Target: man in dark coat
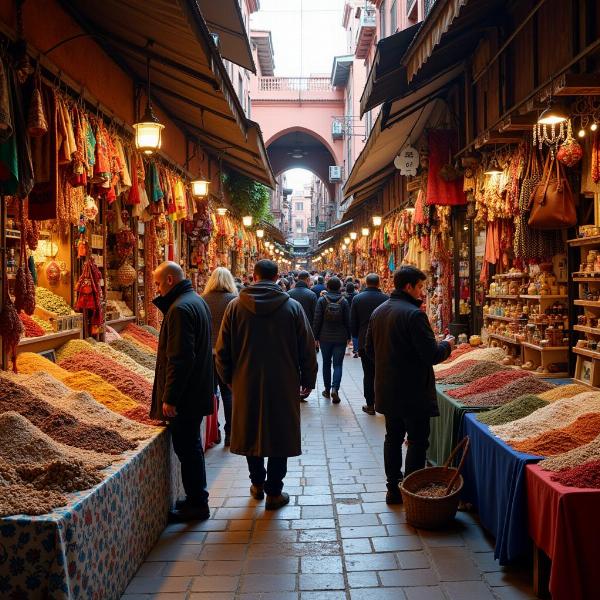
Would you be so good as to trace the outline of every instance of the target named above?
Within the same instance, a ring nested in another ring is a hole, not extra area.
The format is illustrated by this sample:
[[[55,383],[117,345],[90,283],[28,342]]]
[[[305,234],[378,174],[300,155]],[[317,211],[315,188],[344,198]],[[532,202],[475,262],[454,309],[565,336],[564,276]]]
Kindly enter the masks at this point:
[[[266,491],[266,509],[275,509],[289,503],[289,495],[282,491],[284,478],[287,471],[287,457],[301,455],[301,439],[299,394],[307,396],[315,386],[317,371],[315,344],[309,323],[300,304],[288,296],[275,282],[277,278],[277,264],[269,260],[261,260],[256,263],[254,274],[256,283],[240,292],[239,297],[231,302],[226,309],[216,347],[216,367],[221,379],[233,389],[233,407],[231,441],[231,452],[247,457],[251,483],[250,494],[257,499],[262,499]],[[264,457],[268,457],[267,471],[264,465]]]
[[[376,308],[388,299],[388,296],[379,289],[379,276],[373,272],[366,276],[366,289],[354,297],[351,307],[350,319],[352,339],[358,338],[358,353],[361,359],[363,370],[363,388],[366,405],[362,405],[362,410],[370,415],[375,415],[375,393],[374,388],[375,366],[365,349],[366,334],[371,316]]]
[[[211,317],[207,305],[193,289],[191,282],[185,278],[181,267],[173,262],[163,262],[154,272],[154,280],[159,296],[152,301],[164,315],[159,338],[150,417],[168,421],[174,450],[180,460],[182,480],[187,499],[171,512],[171,519],[179,521],[200,520],[209,519],[208,494],[204,457],[200,432],[203,417],[213,413],[213,370],[211,336]]]
[[[311,291],[315,294],[317,298],[320,298],[322,292],[325,291],[326,287],[324,281],[324,277],[322,276],[318,276],[317,281],[317,282],[311,289]]]
[[[310,281],[310,274],[306,271],[301,271],[298,275],[298,279],[294,288],[289,292],[289,296],[300,303],[307,317],[309,324],[313,323],[314,316],[317,299],[316,295],[311,291],[309,283]]]
[[[381,304],[372,315],[366,335],[366,351],[373,358],[375,365],[375,403],[377,412],[385,414],[386,432],[384,444],[384,459],[388,490],[385,501],[389,504],[401,503],[402,499],[398,485],[402,479],[402,447],[406,434],[408,443],[404,475],[425,467],[426,451],[429,445],[430,417],[439,415],[437,403],[433,366],[447,359],[454,345],[454,339],[450,336],[438,344],[425,312],[421,311],[423,287],[426,277],[423,272],[413,266],[403,266],[394,273],[394,289],[389,300]]]

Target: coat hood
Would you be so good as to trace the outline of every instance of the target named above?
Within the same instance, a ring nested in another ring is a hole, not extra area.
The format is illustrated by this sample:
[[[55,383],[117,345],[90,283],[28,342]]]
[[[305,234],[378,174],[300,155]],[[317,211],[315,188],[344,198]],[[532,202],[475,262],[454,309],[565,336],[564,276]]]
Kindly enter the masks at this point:
[[[290,299],[287,293],[283,292],[279,286],[274,282],[261,281],[251,286],[243,289],[239,294],[239,303],[245,308],[255,315],[263,316],[271,314],[277,310]]]

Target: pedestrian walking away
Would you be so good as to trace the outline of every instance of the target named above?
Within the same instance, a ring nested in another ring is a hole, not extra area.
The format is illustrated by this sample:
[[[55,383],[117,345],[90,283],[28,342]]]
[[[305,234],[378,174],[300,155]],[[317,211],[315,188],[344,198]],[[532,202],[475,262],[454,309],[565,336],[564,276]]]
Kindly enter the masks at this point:
[[[366,335],[370,319],[375,309],[389,298],[379,288],[380,280],[378,274],[372,273],[366,276],[366,289],[358,294],[353,300],[350,315],[352,339],[357,338],[358,353],[360,357],[363,370],[363,390],[366,403],[361,409],[369,415],[375,415],[375,393],[374,389],[375,369],[374,363],[367,353],[365,347]]]
[[[310,288],[310,277],[309,273],[305,271],[301,271],[298,275],[298,279],[293,289],[289,293],[290,297],[299,302],[303,308],[311,327],[314,320],[315,309],[317,302],[317,298]]]
[[[317,283],[311,288],[312,292],[316,295],[317,299],[321,297],[321,293],[326,290],[326,287],[324,281],[324,277],[322,276],[318,276],[317,279]]]
[[[164,315],[160,331],[152,396],[151,419],[168,420],[174,450],[181,464],[181,475],[186,497],[170,514],[171,519],[177,521],[204,520],[210,517],[205,465],[200,430],[203,417],[213,413],[213,368],[211,337],[211,315],[205,302],[193,289],[191,281],[185,279],[183,271],[179,265],[173,262],[164,262],[154,271],[153,278],[159,296],[152,301]]]
[[[425,274],[414,266],[403,266],[394,273],[394,289],[390,298],[375,309],[368,326],[366,340],[366,351],[373,358],[375,366],[375,409],[385,415],[386,431],[384,446],[384,461],[387,484],[386,503],[391,504],[401,503],[402,499],[398,485],[402,480],[402,449],[405,436],[408,444],[404,473],[404,477],[425,466],[426,452],[429,445],[430,417],[439,416],[435,386],[433,366],[447,359],[454,345],[454,339],[450,336],[438,344],[425,312],[421,308]]]
[[[345,350],[350,340],[350,311],[347,300],[341,294],[341,280],[334,276],[327,281],[327,292],[317,302],[313,327],[315,339],[321,350],[322,356],[324,389],[322,393],[324,397],[331,398],[333,403],[337,405],[340,401],[339,392],[341,383]],[[332,362],[333,364],[333,380],[332,377]]]
[[[245,289],[227,306],[216,346],[216,364],[219,375],[224,382],[232,386],[234,400],[232,417],[231,452],[246,456],[251,482],[250,494],[257,499],[262,499],[266,493],[265,509],[275,509],[289,503],[289,495],[283,491],[283,480],[287,471],[287,458],[301,454],[300,406],[299,395],[308,395],[315,386],[317,369],[314,338],[303,308],[277,285],[277,264],[269,260],[259,260],[255,266],[254,275],[257,283]],[[264,458],[268,458],[266,470]]]
[[[355,286],[351,277],[350,277],[345,286],[345,291],[344,296],[348,302],[350,309],[352,308],[352,304],[354,299],[358,294],[356,290]],[[358,357],[358,338],[352,334],[352,347],[353,357],[356,358]]]
[[[238,294],[238,289],[235,281],[230,271],[223,267],[217,267],[212,273],[204,289],[203,297],[210,310],[212,321],[212,337],[213,359],[215,352],[215,348],[224,313],[227,306]],[[224,442],[225,447],[230,445],[232,402],[232,394],[229,386],[223,382],[215,371],[215,394],[218,390],[223,404],[224,415],[225,419],[224,430],[225,437]],[[217,442],[221,443],[221,436],[219,428]]]

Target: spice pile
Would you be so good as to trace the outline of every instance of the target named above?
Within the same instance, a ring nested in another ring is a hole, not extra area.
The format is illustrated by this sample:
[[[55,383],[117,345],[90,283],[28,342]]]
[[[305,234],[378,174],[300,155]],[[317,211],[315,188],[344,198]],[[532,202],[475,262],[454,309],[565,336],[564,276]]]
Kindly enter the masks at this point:
[[[91,349],[91,344],[84,340],[80,339],[73,340],[69,340],[55,351],[57,362],[67,359],[84,351],[87,351]]]
[[[575,467],[591,461],[600,460],[600,435],[589,443],[564,453],[545,459],[539,463],[540,467],[548,471],[560,471],[564,469]]]
[[[125,354],[134,360],[139,364],[153,371],[154,371],[156,362],[156,356],[148,350],[144,350],[130,340],[124,339],[120,339],[108,344],[113,348]]]
[[[422,497],[431,498],[440,498],[445,497],[449,494],[446,493],[447,484],[433,483],[428,483],[419,488],[413,492],[414,494]]]
[[[453,375],[461,373],[470,367],[477,364],[482,361],[470,360],[466,360],[462,362],[455,365],[447,365],[445,369],[436,372],[435,375],[436,380],[446,383],[445,379]]]
[[[464,352],[455,359],[450,362],[446,361],[445,363],[438,364],[433,367],[435,372],[442,371],[450,365],[454,366],[466,360],[489,361],[501,362],[505,357],[505,353],[502,349],[495,347],[491,347],[489,348],[480,348],[466,352]]]
[[[572,423],[580,416],[587,413],[600,413],[600,392],[587,392],[570,398],[555,401],[523,418],[503,425],[491,427],[491,431],[502,440],[509,442],[521,441],[557,428],[564,427]]]
[[[33,321],[43,329],[46,334],[54,332],[52,326],[49,322],[34,314],[29,317]]]
[[[573,384],[559,385],[555,387],[555,388],[541,394],[538,396],[544,400],[552,402],[558,400],[575,396],[581,393],[589,392],[591,391],[590,387],[582,384],[572,383]]]
[[[61,380],[69,373],[51,361],[38,354],[29,352],[22,352],[17,357],[17,365],[19,373],[26,374],[32,374],[40,371],[49,373],[54,377]]]
[[[458,345],[453,351],[452,349],[450,356],[441,364],[445,364],[453,362],[459,357],[467,353],[471,352],[475,350],[475,348],[469,344],[464,343]]]
[[[113,328],[107,325],[105,327],[105,339],[106,343],[110,343],[117,340],[121,339],[121,337],[119,333]]]
[[[158,338],[160,334],[159,330],[149,325],[140,325],[140,327],[158,339]]]
[[[501,371],[508,371],[512,370],[511,368],[495,362],[489,361],[477,361],[465,368],[460,372],[449,376],[444,379],[444,384],[466,384]],[[464,361],[463,366],[470,361]]]
[[[600,460],[594,460],[572,468],[566,469],[555,475],[551,476],[552,480],[569,487],[588,488],[600,489]]]
[[[484,392],[459,399],[463,405],[482,407],[495,406],[501,406],[521,396],[528,394],[538,394],[547,390],[554,386],[535,376],[528,376],[516,380],[491,392]]]
[[[600,413],[587,413],[577,418],[574,422],[567,426],[550,430],[534,437],[531,437],[519,442],[509,442],[518,451],[531,454],[537,454],[545,456],[550,456],[559,454],[576,448],[593,440],[596,436],[600,434]]]
[[[496,409],[485,412],[478,413],[476,418],[481,422],[488,425],[500,425],[526,417],[535,411],[548,405],[548,401],[542,399],[538,396],[531,394],[526,394]]]
[[[19,314],[19,318],[23,324],[25,337],[29,338],[38,337],[45,335],[46,331],[34,320],[28,315],[21,311]]]
[[[158,347],[158,341],[156,337],[142,328],[134,324],[130,324],[124,329],[123,333],[134,338],[146,346],[150,348],[155,352],[157,351]]]
[[[80,371],[75,373],[69,373],[61,379],[65,385],[74,390],[89,392],[94,398],[94,399],[116,413],[123,414],[127,411],[137,406],[136,402],[121,392],[114,386],[95,374],[87,371]]]
[[[152,383],[154,379],[154,372],[138,363],[125,354],[113,348],[109,344],[102,342],[95,342],[91,344],[91,349],[113,360],[114,360],[125,368],[143,377],[148,381]]]
[[[447,394],[458,399],[465,398],[482,393],[488,393],[503,387],[514,381],[531,376],[526,372],[512,369],[499,372],[494,372],[483,377],[474,380],[467,384],[448,391]]]
[[[55,294],[46,288],[38,286],[35,293],[36,299],[36,305],[39,306],[47,311],[63,316],[67,316],[73,314],[72,308],[67,304],[63,298]]]

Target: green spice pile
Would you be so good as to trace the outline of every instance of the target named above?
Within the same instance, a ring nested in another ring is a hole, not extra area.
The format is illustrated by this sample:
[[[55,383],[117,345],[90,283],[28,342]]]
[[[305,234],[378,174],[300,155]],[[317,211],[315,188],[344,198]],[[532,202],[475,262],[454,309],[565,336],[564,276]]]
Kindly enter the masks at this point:
[[[500,425],[526,417],[535,411],[549,404],[547,400],[542,400],[539,396],[531,394],[526,394],[496,409],[478,414],[477,419],[481,422],[491,426],[496,425]]]
[[[459,399],[461,403],[468,406],[476,406],[480,407],[495,406],[501,406],[525,394],[538,394],[552,388],[553,386],[540,378],[533,376],[526,376],[513,381],[504,386],[494,390],[480,393]],[[499,373],[497,376],[503,375],[503,373]]]
[[[67,304],[63,298],[55,294],[46,288],[39,286],[36,289],[36,305],[39,306],[47,311],[63,316],[67,316],[73,313],[71,307]]]
[[[444,378],[444,384],[465,384],[470,383],[478,379],[491,375],[500,371],[507,371],[511,368],[492,361],[477,361],[462,371]]]
[[[139,364],[153,371],[154,371],[156,362],[156,356],[149,352],[144,351],[137,345],[135,343],[125,339],[119,339],[110,343],[110,346],[125,354],[134,360]]]

